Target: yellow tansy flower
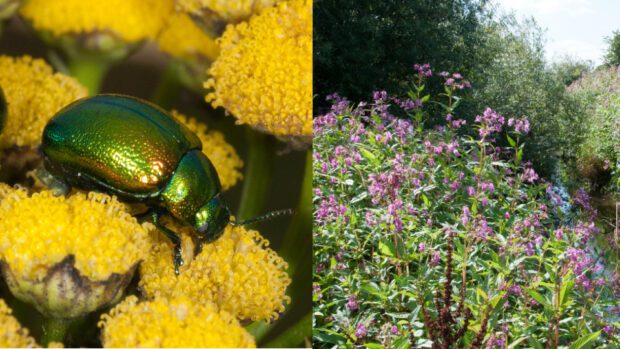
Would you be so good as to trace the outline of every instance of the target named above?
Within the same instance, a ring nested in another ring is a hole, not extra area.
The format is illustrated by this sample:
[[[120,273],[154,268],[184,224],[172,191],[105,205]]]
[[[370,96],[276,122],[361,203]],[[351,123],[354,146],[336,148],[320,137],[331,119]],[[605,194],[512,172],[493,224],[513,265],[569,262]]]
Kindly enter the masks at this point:
[[[148,254],[148,232],[127,212],[127,208],[113,197],[97,193],[77,193],[69,197],[55,197],[48,191],[28,195],[26,190],[0,186],[0,254],[2,271],[13,294],[22,300],[32,304],[45,315],[67,318],[82,315],[118,299],[140,261]]]
[[[229,22],[238,22],[247,19],[251,15],[259,12],[266,8],[272,7],[279,0],[239,0],[235,1],[223,0],[177,0],[178,7],[184,11],[196,15],[201,15],[205,13],[212,13],[224,21]]]
[[[6,122],[4,129],[0,136],[0,148],[5,148],[13,146],[34,146],[40,144],[42,131],[48,121],[55,113],[68,104],[87,95],[87,90],[74,79],[59,73],[54,73],[51,67],[41,59],[34,59],[28,55],[17,58],[5,56],[0,56],[0,85],[4,91],[8,106]]]
[[[231,145],[226,142],[224,136],[221,132],[213,131],[207,131],[207,126],[193,118],[190,118],[174,110],[170,114],[196,134],[202,143],[202,151],[211,161],[217,172],[224,191],[236,184],[242,177],[241,169],[243,166],[243,162]]]
[[[38,347],[34,339],[28,334],[28,330],[22,327],[16,319],[11,315],[12,311],[1,298],[0,301],[0,348],[10,348],[33,347]]]
[[[161,50],[177,58],[189,61],[204,60],[213,61],[219,55],[219,48],[215,40],[201,30],[191,19],[187,14],[179,13],[177,14],[172,14],[167,21],[165,27],[157,38],[157,43]]]
[[[263,320],[275,320],[284,309],[284,304],[290,301],[285,293],[290,280],[286,272],[287,265],[281,257],[268,247],[268,242],[258,232],[240,227],[227,226],[223,235],[213,243],[204,244],[201,253],[195,257],[191,255],[194,247],[189,230],[175,225],[173,229],[182,233],[184,258],[186,265],[182,266],[178,278],[170,264],[172,257],[172,245],[167,238],[160,233],[150,234],[153,244],[151,255],[140,266],[141,279],[139,284],[148,297],[163,297],[172,298],[184,295],[191,298],[194,303],[212,302],[240,319]]]
[[[174,5],[172,0],[117,0],[95,1],[73,0],[26,0],[20,11],[21,15],[31,22],[35,29],[49,32],[56,36],[61,36],[67,34],[80,34],[94,32],[109,32],[127,42],[134,42],[155,37],[163,25],[166,18],[173,10]]]
[[[137,297],[129,296],[107,314],[103,315],[99,325],[102,329],[102,342],[104,347],[213,347],[228,348],[255,347],[255,343],[252,337],[239,323],[233,316],[211,304],[196,304],[186,297],[181,297],[170,300],[161,298],[139,303]]]
[[[249,124],[258,129],[280,136],[301,136],[310,139],[312,131],[312,2],[308,0],[291,0],[269,9],[245,22],[227,28],[220,40],[220,55],[208,71],[211,76],[204,86],[213,91],[205,97],[214,107],[223,106],[243,124]]]
[[[215,40],[195,24],[187,14],[183,13],[179,13],[170,15],[165,27],[157,38],[157,43],[160,49],[172,57],[172,63],[175,70],[174,75],[186,86],[199,93],[203,92],[203,83],[207,76],[206,70],[217,57],[219,53],[219,48]]]

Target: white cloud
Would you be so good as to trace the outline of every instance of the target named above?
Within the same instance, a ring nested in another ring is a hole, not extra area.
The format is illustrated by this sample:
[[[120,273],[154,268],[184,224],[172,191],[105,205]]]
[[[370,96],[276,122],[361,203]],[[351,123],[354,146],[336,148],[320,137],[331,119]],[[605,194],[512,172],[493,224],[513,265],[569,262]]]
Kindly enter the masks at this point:
[[[511,9],[523,13],[529,13],[533,15],[541,14],[542,15],[552,14],[559,15],[566,15],[571,17],[575,17],[593,13],[592,5],[590,1],[586,0],[497,0],[497,3],[507,10]]]
[[[606,48],[603,42],[598,41],[585,41],[569,39],[563,40],[549,41],[546,48],[547,57],[553,61],[559,60],[566,56],[572,57],[585,60],[591,60],[597,63],[600,62],[602,54]]]

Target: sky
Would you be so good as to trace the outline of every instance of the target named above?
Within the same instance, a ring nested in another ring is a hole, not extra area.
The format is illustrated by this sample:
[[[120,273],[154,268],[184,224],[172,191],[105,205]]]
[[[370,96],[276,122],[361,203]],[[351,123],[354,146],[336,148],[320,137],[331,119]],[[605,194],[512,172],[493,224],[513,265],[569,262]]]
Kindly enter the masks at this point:
[[[567,56],[583,60],[590,60],[596,65],[601,64],[607,47],[605,37],[611,36],[614,30],[620,30],[620,0],[495,0],[501,11],[514,11],[519,19],[534,17],[541,28],[546,29],[546,42],[545,49],[548,60],[552,62],[557,61]]]

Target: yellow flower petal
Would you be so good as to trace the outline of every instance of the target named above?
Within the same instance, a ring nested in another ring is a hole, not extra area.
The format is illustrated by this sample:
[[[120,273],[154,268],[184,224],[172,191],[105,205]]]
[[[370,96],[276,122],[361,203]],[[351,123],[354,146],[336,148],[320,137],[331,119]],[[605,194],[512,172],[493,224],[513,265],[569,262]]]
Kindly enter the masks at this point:
[[[215,14],[224,21],[231,22],[236,22],[244,20],[254,13],[258,13],[264,9],[272,6],[279,1],[277,0],[238,0],[234,1],[226,0],[177,0],[178,7],[182,10],[189,13],[198,14],[202,12],[210,12]]]
[[[4,91],[8,107],[6,123],[4,130],[0,135],[0,148],[6,148],[14,145],[21,146],[32,146],[40,144],[42,131],[50,118],[54,116],[56,112],[68,104],[87,95],[87,90],[74,79],[59,73],[54,73],[51,67],[41,59],[33,59],[30,55],[16,58],[5,56],[0,56],[0,85]]]
[[[138,303],[137,297],[129,296],[120,304],[111,310],[109,314],[104,314],[99,325],[102,329],[102,341],[104,347],[220,347],[224,348],[233,347],[255,347],[254,341],[250,334],[245,330],[233,316],[211,304],[197,304],[185,297],[168,300],[163,298]]]
[[[219,53],[219,48],[214,39],[209,36],[196,25],[187,14],[180,13],[171,15],[167,21],[165,27],[157,38],[157,43],[161,50],[177,58],[191,62],[207,60],[209,62],[213,62]]]
[[[98,31],[110,31],[128,42],[132,42],[155,37],[161,29],[167,16],[173,11],[174,4],[172,0],[117,0],[95,1],[73,0],[26,0],[19,12],[26,18],[31,21],[35,29],[51,32],[54,36],[60,36],[68,34],[80,34]]]
[[[148,297],[175,297],[185,295],[197,303],[212,302],[240,319],[263,320],[275,320],[284,309],[284,305],[291,300],[284,294],[290,281],[286,271],[287,263],[268,247],[268,242],[258,232],[240,227],[228,226],[222,236],[214,242],[203,245],[203,250],[198,256],[192,257],[193,243],[188,229],[173,226],[173,230],[182,232],[184,259],[186,263],[181,269],[180,276],[175,276],[172,264],[172,244],[160,233],[150,235],[153,241],[152,255],[140,265],[141,278],[140,285]]]
[[[172,116],[182,123],[197,135],[202,143],[202,151],[211,161],[217,172],[223,189],[225,190],[236,184],[242,177],[241,169],[243,166],[243,162],[238,155],[233,147],[225,141],[224,136],[221,132],[213,131],[207,131],[207,126],[199,122],[193,118],[190,118],[174,110],[171,112]]]
[[[92,192],[87,194],[77,193],[69,197],[54,197],[51,193],[46,191],[28,196],[26,190],[9,188],[3,185],[0,189],[0,256],[10,267],[13,272],[31,279],[39,279],[46,275],[49,268],[65,259],[68,255],[75,255],[75,267],[84,275],[92,280],[106,280],[112,273],[125,274],[132,266],[145,257],[149,246],[147,231],[128,213],[126,207],[115,198],[107,195]]]
[[[11,315],[12,311],[1,298],[0,300],[0,347],[3,348],[38,347],[34,339],[28,334],[28,330],[22,327],[16,319]]]
[[[205,84],[206,89],[213,89],[205,98],[215,107],[222,106],[238,119],[239,123],[249,124],[258,129],[280,136],[312,136],[312,2],[308,0],[291,0],[269,9],[245,22],[227,28],[220,40],[220,55],[208,71],[211,77]]]

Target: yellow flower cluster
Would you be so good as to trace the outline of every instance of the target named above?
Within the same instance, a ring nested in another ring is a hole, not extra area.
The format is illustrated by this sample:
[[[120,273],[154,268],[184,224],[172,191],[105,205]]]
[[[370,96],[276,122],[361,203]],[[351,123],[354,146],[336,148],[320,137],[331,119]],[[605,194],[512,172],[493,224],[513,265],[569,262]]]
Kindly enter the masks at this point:
[[[32,146],[40,144],[42,132],[48,120],[59,110],[68,104],[87,95],[87,90],[74,79],[59,73],[54,73],[51,67],[41,59],[33,59],[30,55],[17,58],[5,56],[0,56],[0,85],[4,91],[8,107],[6,125],[0,136],[0,148],[6,148],[12,146]]]
[[[128,42],[132,42],[155,37],[164,25],[165,20],[174,9],[173,0],[117,0],[95,1],[73,0],[26,0],[20,12],[25,18],[31,21],[35,29],[51,32],[54,36],[60,36],[68,34],[80,34],[98,31],[108,31]]]
[[[191,62],[198,61],[206,61],[210,62],[214,61],[219,53],[219,48],[215,40],[208,35],[196,25],[188,15],[183,13],[179,13],[170,15],[163,30],[157,38],[157,43],[161,50],[177,58]]]
[[[99,325],[102,329],[102,340],[104,347],[211,347],[230,348],[255,347],[254,339],[245,330],[233,316],[211,304],[203,304],[199,305],[184,296],[174,299],[165,299],[161,298],[138,303],[138,299],[134,296],[129,296],[108,314],[103,315]]]
[[[178,7],[185,12],[196,14],[203,12],[210,12],[216,14],[218,17],[227,22],[237,22],[246,19],[251,15],[259,12],[266,8],[271,7],[280,0],[239,0],[235,1],[225,0],[177,0]]]
[[[0,300],[0,348],[7,348],[38,347],[34,339],[28,334],[28,330],[22,327],[16,319],[11,314],[11,310],[1,298]]]
[[[55,197],[49,192],[36,193],[29,196],[25,189],[18,189],[0,186],[0,256],[7,264],[13,273],[32,280],[42,279],[50,268],[70,255],[75,256],[75,267],[85,276],[92,280],[107,280],[112,273],[124,274],[146,255],[149,246],[148,233],[127,211],[126,207],[114,198],[107,195],[92,192],[87,194],[77,193],[69,197]]]
[[[211,302],[240,319],[263,320],[275,320],[284,309],[284,304],[290,301],[284,292],[291,281],[286,273],[287,263],[272,250],[268,248],[268,241],[261,237],[258,232],[239,227],[227,226],[223,235],[213,243],[204,244],[201,254],[191,257],[194,245],[187,229],[176,226],[171,226],[177,231],[182,231],[184,259],[187,263],[180,269],[180,275],[176,276],[170,264],[172,257],[172,244],[160,233],[151,235],[153,243],[151,255],[140,266],[141,279],[140,286],[149,298],[174,298],[187,295],[195,304],[202,304]]]
[[[217,172],[223,189],[225,190],[236,184],[242,177],[241,169],[243,166],[243,162],[236,152],[233,146],[232,146],[225,141],[224,136],[221,132],[213,131],[207,131],[206,125],[173,110],[170,114],[196,134],[202,143],[202,151],[212,162]]]
[[[223,106],[242,123],[249,124],[258,129],[280,136],[312,136],[312,0],[292,0],[280,3],[275,7],[267,9],[247,22],[228,27],[220,40],[220,55],[208,71],[211,77],[204,86],[213,91],[205,97],[214,107]]]

